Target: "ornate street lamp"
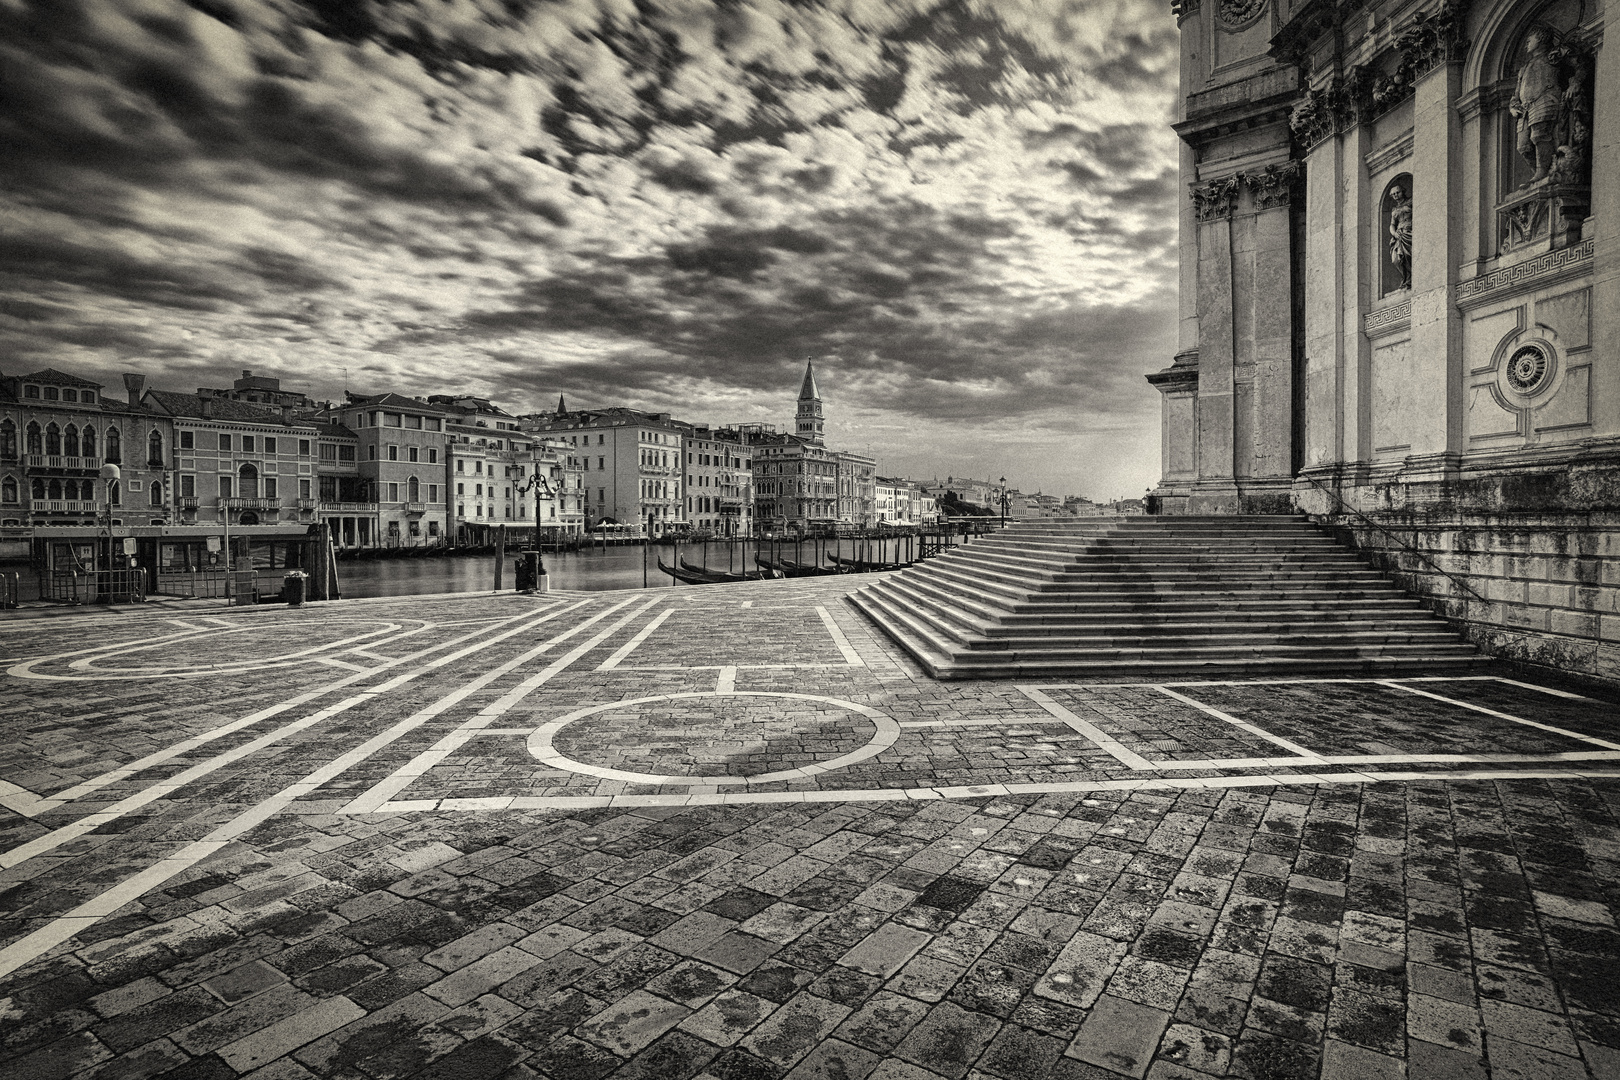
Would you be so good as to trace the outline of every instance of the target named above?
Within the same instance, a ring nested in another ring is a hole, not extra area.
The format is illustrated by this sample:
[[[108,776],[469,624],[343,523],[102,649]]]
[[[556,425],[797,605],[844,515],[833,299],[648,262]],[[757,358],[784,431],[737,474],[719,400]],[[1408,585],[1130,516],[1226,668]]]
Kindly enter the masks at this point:
[[[541,544],[541,506],[544,499],[555,497],[556,492],[543,472],[543,468],[537,461],[528,479],[515,488],[521,497],[531,490],[535,490],[535,529],[533,541],[536,558],[536,572],[534,585],[537,592],[540,584],[539,578],[546,573],[543,563],[543,552]]]
[[[1000,488],[998,492],[1001,512],[1001,527],[1005,528],[1010,499],[1006,485],[1007,482],[1004,476],[999,479]]]
[[[108,462],[101,467],[99,477],[103,483],[105,492],[107,555],[105,566],[109,573],[113,568],[113,493],[114,485],[118,484],[121,478],[121,468],[116,464]],[[112,581],[109,575],[108,582]]]

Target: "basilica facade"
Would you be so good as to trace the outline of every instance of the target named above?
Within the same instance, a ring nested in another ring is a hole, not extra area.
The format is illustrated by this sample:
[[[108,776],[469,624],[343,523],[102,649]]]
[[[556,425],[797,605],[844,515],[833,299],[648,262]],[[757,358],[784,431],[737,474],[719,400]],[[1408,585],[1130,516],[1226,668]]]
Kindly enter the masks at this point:
[[[1605,0],[1370,0],[1181,0],[1174,10],[1181,29],[1181,255],[1179,351],[1169,367],[1148,377],[1163,396],[1162,479],[1151,501],[1160,513],[1304,512],[1346,531],[1498,655],[1620,680],[1620,46],[1605,43]]]

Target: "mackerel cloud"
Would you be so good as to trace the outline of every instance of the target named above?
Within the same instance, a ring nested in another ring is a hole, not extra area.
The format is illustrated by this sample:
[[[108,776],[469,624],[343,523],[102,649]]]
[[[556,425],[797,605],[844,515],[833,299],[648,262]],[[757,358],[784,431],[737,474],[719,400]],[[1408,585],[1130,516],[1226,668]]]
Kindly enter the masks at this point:
[[[824,2],[364,0],[0,0],[0,369],[12,373],[52,364],[106,381],[137,368],[168,389],[221,384],[247,367],[327,397],[343,390],[479,393],[517,412],[546,406],[561,392],[577,406],[628,404],[712,422],[784,419],[805,356],[819,357],[835,441],[874,448],[891,472],[1026,470],[1029,489],[1150,482],[1155,395],[1140,375],[1167,363],[1173,344],[1175,145],[1167,127],[1175,77],[1175,26],[1160,0],[828,0]]]

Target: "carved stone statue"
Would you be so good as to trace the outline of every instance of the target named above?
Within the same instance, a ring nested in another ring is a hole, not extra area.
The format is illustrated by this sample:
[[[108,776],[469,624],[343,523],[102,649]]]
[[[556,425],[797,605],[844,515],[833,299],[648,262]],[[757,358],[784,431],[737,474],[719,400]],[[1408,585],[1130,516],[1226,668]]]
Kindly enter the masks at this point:
[[[1537,183],[1549,175],[1554,164],[1557,141],[1557,129],[1563,102],[1563,89],[1557,64],[1549,54],[1553,44],[1550,31],[1541,25],[1532,28],[1525,42],[1525,60],[1516,77],[1515,91],[1508,107],[1516,123],[1516,148],[1534,167],[1535,171],[1530,183]]]
[[[1396,186],[1390,194],[1389,229],[1389,249],[1391,261],[1401,274],[1400,287],[1407,288],[1411,286],[1412,243],[1412,206],[1410,196],[1402,187]]]

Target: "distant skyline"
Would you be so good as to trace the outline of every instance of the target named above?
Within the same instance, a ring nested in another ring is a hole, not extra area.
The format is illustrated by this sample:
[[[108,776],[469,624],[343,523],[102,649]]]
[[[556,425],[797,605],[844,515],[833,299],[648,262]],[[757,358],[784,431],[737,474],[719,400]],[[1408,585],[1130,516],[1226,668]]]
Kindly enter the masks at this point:
[[[0,142],[0,369],[10,375],[54,365],[116,386],[127,369],[168,390],[227,385],[246,368],[322,399],[354,391],[488,396],[512,412],[625,405],[708,423],[766,422],[789,428],[804,359],[815,357],[832,444],[873,453],[886,474],[1007,478],[1025,490],[1136,498],[1158,478],[1158,395],[1141,376],[1167,365],[1175,346],[1176,24],[1160,0],[827,0],[823,3],[594,0],[8,0],[0,5]]]

